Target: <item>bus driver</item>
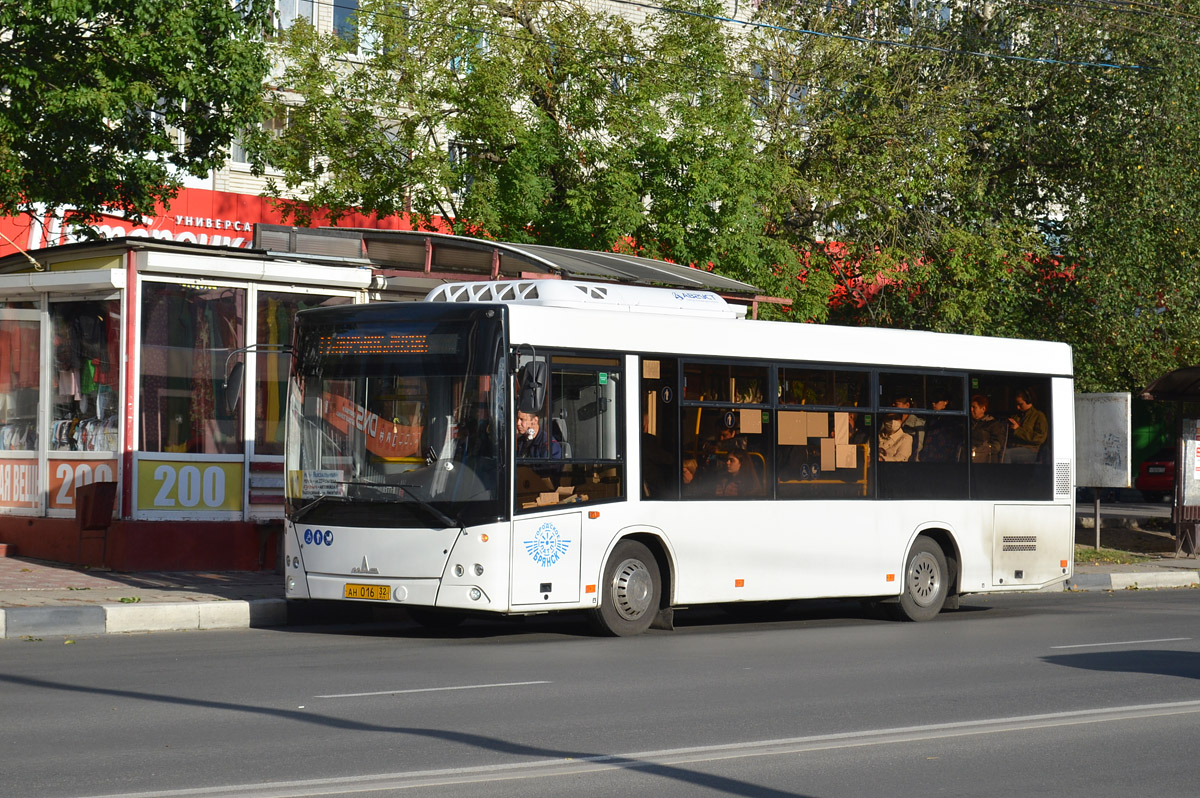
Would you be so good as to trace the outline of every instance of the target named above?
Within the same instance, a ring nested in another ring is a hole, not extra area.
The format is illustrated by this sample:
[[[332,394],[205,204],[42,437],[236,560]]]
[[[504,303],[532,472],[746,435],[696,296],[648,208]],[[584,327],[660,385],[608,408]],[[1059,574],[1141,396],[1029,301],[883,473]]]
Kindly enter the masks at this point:
[[[516,419],[517,440],[516,447],[516,455],[518,459],[561,459],[562,455],[560,443],[550,437],[546,430],[541,428],[538,414],[518,411]]]

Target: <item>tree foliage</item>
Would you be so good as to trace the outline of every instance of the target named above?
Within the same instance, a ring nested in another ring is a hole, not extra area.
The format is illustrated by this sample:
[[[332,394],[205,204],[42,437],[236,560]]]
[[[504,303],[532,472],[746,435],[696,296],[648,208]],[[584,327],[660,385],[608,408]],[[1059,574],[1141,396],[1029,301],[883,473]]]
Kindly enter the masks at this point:
[[[233,136],[262,118],[262,83],[268,67],[263,36],[269,29],[271,2],[247,0],[238,4],[182,0],[8,0],[0,5],[0,213],[10,215],[39,209],[65,215],[68,221],[80,226],[105,211],[123,213],[135,221],[155,210],[156,203],[174,195],[184,174],[203,176],[224,162]]]
[[[310,206],[412,214],[425,225],[444,218],[457,229],[512,240],[597,249],[619,247],[743,278],[791,303],[776,314],[798,319],[1064,340],[1075,346],[1080,389],[1138,389],[1159,373],[1200,356],[1189,318],[1200,297],[1196,141],[1200,128],[1200,2],[1038,4],[1008,0],[948,4],[865,0],[847,4],[785,0],[761,3],[750,27],[729,23],[714,0],[699,0],[641,12],[568,0],[417,0],[404,11],[384,0],[363,0],[356,44],[299,25],[289,33],[276,101],[290,118],[279,136],[262,136],[260,168],[274,170],[273,193],[293,198],[290,209],[302,223]]]

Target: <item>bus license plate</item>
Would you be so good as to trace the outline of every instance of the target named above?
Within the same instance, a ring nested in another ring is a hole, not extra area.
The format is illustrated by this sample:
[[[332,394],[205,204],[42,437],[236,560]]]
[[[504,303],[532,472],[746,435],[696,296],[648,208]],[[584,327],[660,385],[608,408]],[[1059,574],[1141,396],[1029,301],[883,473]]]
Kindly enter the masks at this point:
[[[386,585],[378,585],[356,584],[351,583],[344,586],[344,590],[343,597],[349,599],[360,599],[384,601],[390,600],[391,595],[390,586]]]

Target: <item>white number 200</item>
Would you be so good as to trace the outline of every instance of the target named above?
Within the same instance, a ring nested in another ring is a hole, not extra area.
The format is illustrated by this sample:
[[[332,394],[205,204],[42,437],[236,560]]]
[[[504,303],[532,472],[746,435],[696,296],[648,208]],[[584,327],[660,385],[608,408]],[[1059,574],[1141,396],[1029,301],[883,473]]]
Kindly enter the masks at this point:
[[[94,470],[90,464],[84,463],[73,465],[69,463],[60,463],[56,470],[56,477],[62,480],[59,490],[56,496],[56,503],[60,506],[70,506],[74,504],[74,490],[78,487],[91,484],[95,482],[105,482],[113,480],[113,470],[107,463],[99,463]]]
[[[174,507],[181,505],[186,508],[196,507],[202,502],[207,508],[219,508],[225,504],[225,471],[218,466],[208,466],[203,471],[197,466],[187,465],[178,469],[164,464],[155,469],[154,478],[161,483],[159,490],[154,500],[154,507]]]

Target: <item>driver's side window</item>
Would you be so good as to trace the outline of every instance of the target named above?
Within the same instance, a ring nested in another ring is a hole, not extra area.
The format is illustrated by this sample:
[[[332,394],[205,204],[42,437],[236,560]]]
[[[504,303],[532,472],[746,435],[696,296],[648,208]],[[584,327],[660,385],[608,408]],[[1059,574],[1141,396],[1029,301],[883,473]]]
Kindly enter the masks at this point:
[[[515,398],[515,494],[518,511],[545,509],[567,504],[616,500],[624,497],[624,446],[621,436],[624,414],[622,387],[623,370],[620,359],[568,353],[523,354],[518,357]]]

